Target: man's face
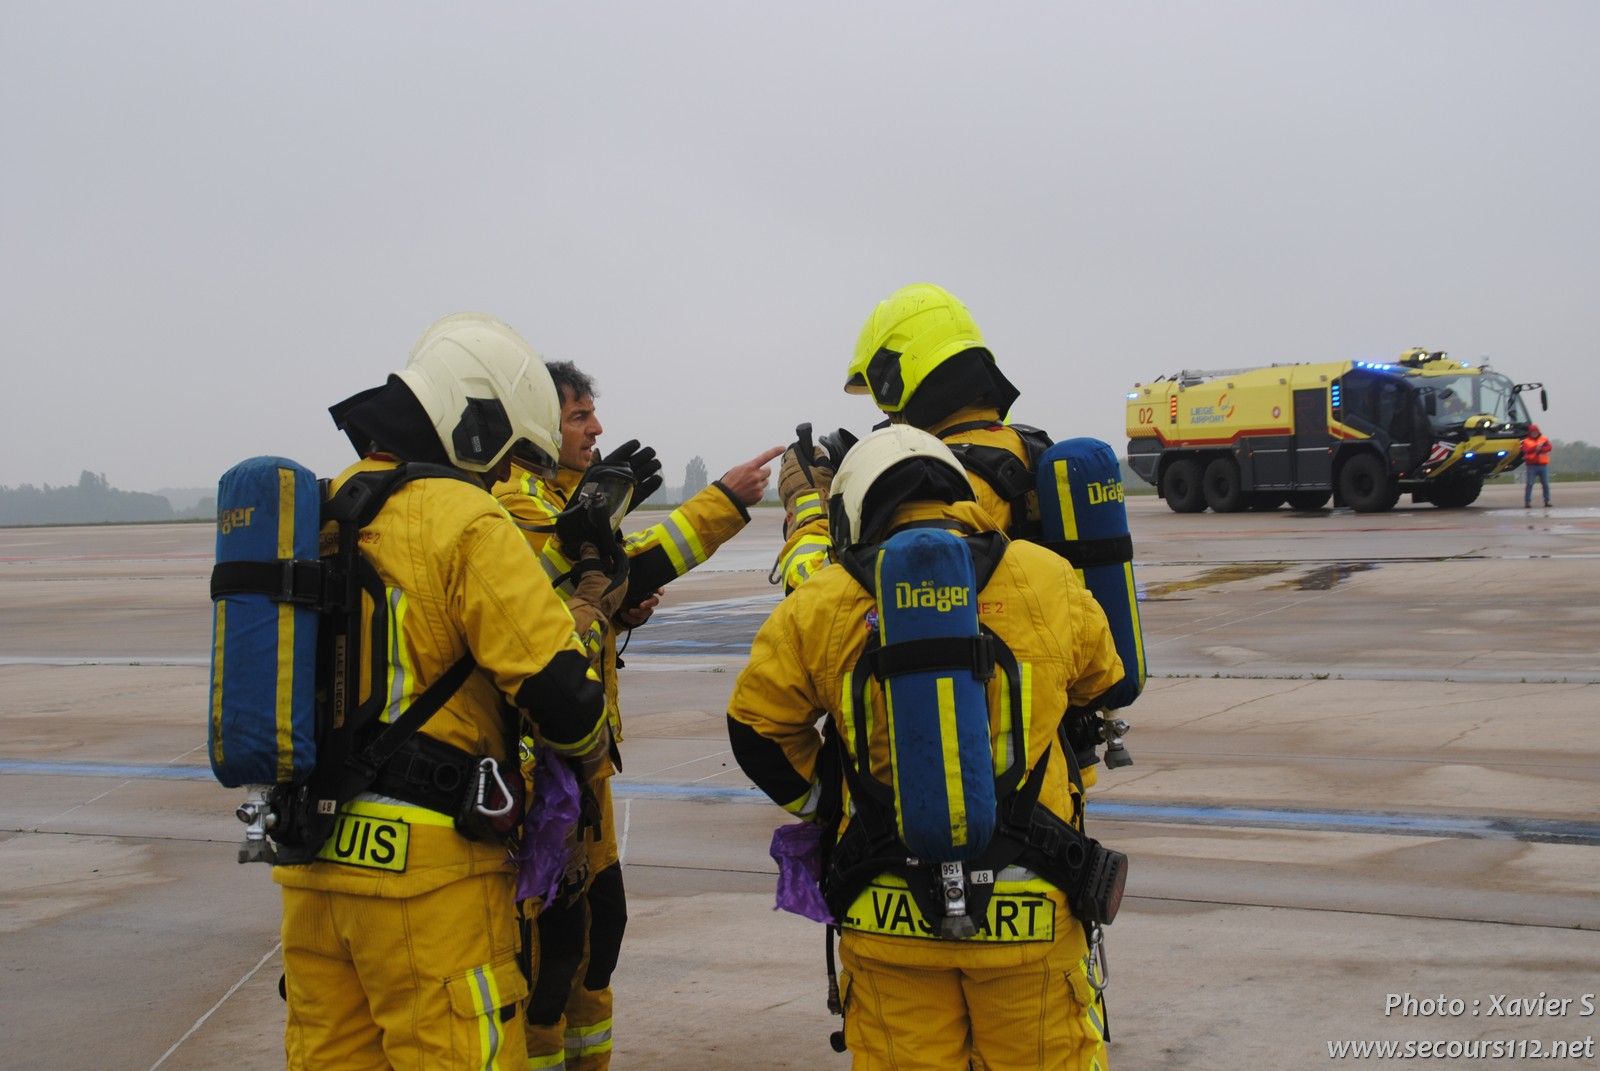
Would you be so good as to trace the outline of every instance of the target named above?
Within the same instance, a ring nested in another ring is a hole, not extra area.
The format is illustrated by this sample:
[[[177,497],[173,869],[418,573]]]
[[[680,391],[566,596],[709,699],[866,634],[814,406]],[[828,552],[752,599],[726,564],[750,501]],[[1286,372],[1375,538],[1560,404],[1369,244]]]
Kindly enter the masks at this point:
[[[586,469],[594,462],[596,439],[603,433],[603,428],[596,415],[592,395],[574,397],[563,388],[562,395],[563,401],[561,413],[561,450],[560,463],[565,467],[575,469]]]

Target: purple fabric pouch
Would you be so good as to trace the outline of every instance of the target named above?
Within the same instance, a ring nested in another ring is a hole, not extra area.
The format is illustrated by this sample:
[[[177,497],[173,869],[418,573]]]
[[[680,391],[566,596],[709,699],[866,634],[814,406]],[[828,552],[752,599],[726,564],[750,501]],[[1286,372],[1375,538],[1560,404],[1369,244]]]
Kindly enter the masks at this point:
[[[551,904],[559,891],[565,870],[571,835],[576,826],[580,811],[580,791],[577,779],[571,768],[550,749],[541,746],[537,754],[534,776],[533,800],[524,820],[523,838],[517,854],[516,896],[518,900],[539,899]]]
[[[830,924],[834,922],[820,890],[822,829],[813,823],[784,824],[774,830],[769,853],[778,866],[778,874],[774,910],[785,910],[819,922]]]

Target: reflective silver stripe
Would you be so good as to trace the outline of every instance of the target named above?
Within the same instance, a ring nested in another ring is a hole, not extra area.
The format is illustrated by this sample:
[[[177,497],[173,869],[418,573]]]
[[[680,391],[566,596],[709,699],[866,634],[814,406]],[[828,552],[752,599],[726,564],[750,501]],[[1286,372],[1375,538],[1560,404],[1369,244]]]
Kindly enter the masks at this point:
[[[474,969],[473,973],[480,995],[480,1003],[488,1030],[489,1043],[483,1066],[486,1070],[491,1068],[500,1045],[500,1034],[496,1003],[491,996],[486,973],[482,967]]]
[[[828,540],[819,536],[809,536],[799,541],[782,562],[781,573],[790,583],[791,587],[804,580],[822,566],[828,564],[827,559]]]
[[[701,559],[696,554],[684,528],[684,522],[675,511],[668,519],[668,523],[661,525],[671,538],[684,563],[686,571],[701,563]]]
[[[1105,1027],[1097,1011],[1097,1001],[1091,1000],[1085,1007],[1086,1017],[1094,1029],[1099,1038],[1103,1040],[1105,1036]]]
[[[584,1034],[580,1030],[568,1030],[565,1037],[565,1047],[568,1054],[588,1055],[597,1052],[609,1050],[612,1043],[612,1020],[607,1020],[591,1033]]]
[[[793,522],[797,525],[823,515],[824,509],[821,503],[820,495],[816,492],[806,492],[797,496],[795,500]]]
[[[391,674],[391,686],[386,720],[393,721],[401,712],[406,693],[406,678],[405,667],[401,657],[401,624],[399,609],[403,594],[399,589],[391,589],[389,593],[389,618],[390,640],[389,663]]]

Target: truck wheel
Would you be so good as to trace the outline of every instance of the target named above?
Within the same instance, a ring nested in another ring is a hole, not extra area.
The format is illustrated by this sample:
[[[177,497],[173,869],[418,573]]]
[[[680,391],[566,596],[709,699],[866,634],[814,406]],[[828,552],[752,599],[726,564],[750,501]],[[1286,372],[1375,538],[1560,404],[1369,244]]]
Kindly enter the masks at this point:
[[[1162,477],[1162,492],[1170,509],[1179,513],[1197,513],[1204,510],[1206,504],[1202,489],[1201,470],[1197,461],[1186,458],[1173,462]]]
[[[1331,495],[1331,490],[1315,490],[1313,491],[1302,491],[1290,493],[1287,497],[1288,504],[1294,511],[1307,512],[1320,510],[1325,507]]]
[[[1339,487],[1343,501],[1357,512],[1370,513],[1390,510],[1399,499],[1398,484],[1390,477],[1383,463],[1374,453],[1360,453],[1348,459],[1340,471]]]
[[[1287,496],[1279,492],[1253,492],[1248,497],[1248,505],[1251,510],[1260,511],[1275,511],[1287,501]]]
[[[1475,501],[1481,493],[1483,482],[1481,477],[1473,476],[1448,476],[1436,482],[1429,492],[1428,498],[1436,507],[1447,509],[1463,508]]]
[[[1211,461],[1205,469],[1202,484],[1205,503],[1214,511],[1220,513],[1236,512],[1245,508],[1246,500],[1241,484],[1239,468],[1233,458],[1221,457]]]

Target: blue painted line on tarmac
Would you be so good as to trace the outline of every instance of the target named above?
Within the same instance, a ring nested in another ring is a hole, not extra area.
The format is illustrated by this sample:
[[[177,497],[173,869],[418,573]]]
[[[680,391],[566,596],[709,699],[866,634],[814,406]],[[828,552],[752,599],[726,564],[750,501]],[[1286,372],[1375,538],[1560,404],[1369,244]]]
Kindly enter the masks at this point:
[[[1175,824],[1293,829],[1475,839],[1501,839],[1600,846],[1600,823],[1516,817],[1463,817],[1444,815],[1346,811],[1316,811],[1285,808],[1259,808],[1181,805],[1090,800],[1088,811],[1100,819]]]
[[[1472,839],[1495,839],[1600,846],[1600,823],[1512,817],[1467,817],[1446,815],[1168,804],[1150,802],[1091,800],[1087,807],[1093,818],[1162,824],[1365,833]],[[16,760],[0,760],[0,774],[39,776],[81,776],[133,780],[214,781],[209,768],[191,765],[154,765]],[[620,778],[613,782],[615,796],[620,798],[769,803],[765,795],[753,787],[629,781]]]

